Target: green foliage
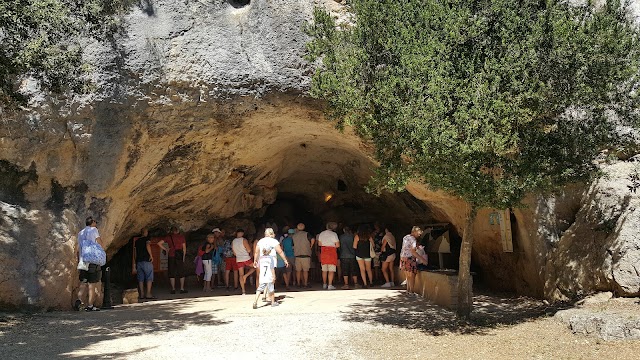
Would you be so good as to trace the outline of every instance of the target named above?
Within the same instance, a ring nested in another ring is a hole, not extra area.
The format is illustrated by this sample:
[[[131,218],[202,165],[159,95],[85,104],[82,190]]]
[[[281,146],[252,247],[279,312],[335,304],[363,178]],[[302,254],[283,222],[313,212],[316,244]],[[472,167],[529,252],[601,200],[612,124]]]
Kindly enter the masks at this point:
[[[17,90],[18,83],[27,76],[31,76],[38,80],[43,89],[59,93],[66,90],[83,91],[88,83],[83,76],[88,69],[82,60],[81,36],[91,36],[103,40],[114,34],[118,29],[118,20],[114,15],[128,9],[132,1],[118,0],[0,0],[0,91],[0,103],[7,105],[19,103],[26,100]]]
[[[638,96],[634,88],[638,83],[640,37],[627,13],[627,5],[613,0],[599,7],[591,5],[571,6],[564,1],[514,0],[354,0],[349,2],[354,23],[340,24],[323,10],[316,9],[313,23],[306,29],[313,39],[307,46],[308,60],[317,62],[318,68],[313,78],[312,95],[328,102],[328,115],[339,127],[352,126],[360,137],[375,144],[375,155],[380,164],[372,183],[374,189],[402,189],[408,180],[414,179],[461,197],[474,205],[502,208],[517,206],[528,192],[545,190],[592,176],[594,160],[603,148],[619,145],[623,140],[616,131],[616,126],[637,126]]]

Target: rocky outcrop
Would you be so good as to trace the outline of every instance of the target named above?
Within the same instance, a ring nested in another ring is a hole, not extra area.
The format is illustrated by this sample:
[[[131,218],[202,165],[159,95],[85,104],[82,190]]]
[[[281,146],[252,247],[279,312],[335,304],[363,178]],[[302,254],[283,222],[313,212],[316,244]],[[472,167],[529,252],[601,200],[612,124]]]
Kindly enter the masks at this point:
[[[575,220],[568,229],[549,242],[550,247],[547,256],[545,294],[548,298],[557,298],[564,299],[587,294],[597,290],[613,290],[617,295],[628,296],[636,296],[640,294],[640,198],[639,185],[637,176],[640,169],[640,157],[636,156],[626,161],[602,166],[603,176],[591,184],[582,197],[579,211],[575,214]]]
[[[7,304],[31,305],[43,307],[68,307],[76,284],[75,237],[87,215],[96,216],[109,258],[143,226],[177,224],[186,231],[209,225],[235,226],[228,218],[245,219],[258,216],[281,194],[292,194],[303,199],[309,210],[328,219],[368,212],[366,220],[381,218],[398,226],[433,217],[429,207],[404,194],[368,195],[363,189],[374,166],[367,149],[353,134],[340,132],[323,119],[321,105],[303,95],[309,84],[312,67],[301,58],[307,38],[302,29],[316,5],[334,7],[336,2],[260,1],[241,2],[217,1],[210,2],[148,1],[127,14],[123,34],[112,43],[87,43],[85,56],[95,70],[96,91],[90,95],[65,98],[39,93],[35,84],[25,83],[25,90],[34,92],[30,108],[18,113],[3,114],[0,129],[0,229],[1,259],[0,300]]]
[[[558,311],[554,316],[555,319],[566,324],[573,333],[598,337],[605,340],[635,340],[640,339],[640,318],[637,311],[637,299],[611,299],[612,293],[606,292],[604,293],[599,293],[584,299],[579,304],[577,308]]]
[[[453,252],[463,229],[466,203],[419,184],[409,184],[408,193],[374,196],[363,191],[374,166],[369,147],[347,130],[341,133],[322,117],[322,104],[305,96],[313,68],[302,59],[306,37],[301,28],[311,16],[314,4],[340,12],[340,5],[333,1],[206,1],[153,0],[143,2],[126,16],[123,34],[111,42],[88,42],[85,57],[93,65],[96,92],[85,96],[55,97],[39,92],[34,84],[25,81],[25,89],[34,95],[28,110],[0,116],[0,301],[5,305],[69,308],[76,284],[75,237],[87,215],[95,215],[110,258],[143,226],[180,225],[184,231],[217,225],[230,229],[241,226],[253,231],[249,219],[264,215],[267,206],[284,197],[304,202],[306,209],[324,220],[340,220],[357,223],[379,219],[393,225],[401,237],[410,225],[437,222],[452,223]],[[584,187],[576,186],[555,197],[530,197],[526,209],[513,209],[514,252],[507,253],[502,250],[500,226],[490,221],[493,210],[482,210],[477,218],[473,262],[482,282],[495,289],[542,297],[559,298],[597,289],[611,289],[622,295],[637,292],[638,274],[633,275],[638,224],[635,194],[621,207],[628,174],[612,172],[612,180],[599,180],[583,198]],[[631,162],[611,165],[630,170]],[[601,226],[598,216],[604,214],[608,220]],[[284,205],[278,211],[294,216]],[[603,270],[587,273],[588,265]],[[611,191],[609,181],[620,181]]]

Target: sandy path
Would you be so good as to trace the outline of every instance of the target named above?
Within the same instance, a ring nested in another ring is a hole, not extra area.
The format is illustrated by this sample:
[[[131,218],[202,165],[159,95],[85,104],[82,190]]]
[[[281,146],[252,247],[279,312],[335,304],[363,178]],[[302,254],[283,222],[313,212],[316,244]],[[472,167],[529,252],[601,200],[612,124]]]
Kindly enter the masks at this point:
[[[159,301],[116,308],[96,313],[57,312],[24,316],[6,316],[0,326],[0,358],[5,359],[95,358],[163,359],[238,359],[263,356],[280,359],[398,359],[402,358],[489,359],[622,359],[635,357],[640,351],[640,342],[606,342],[571,334],[565,326],[548,317],[553,311],[534,301],[507,300],[478,296],[476,314],[472,323],[461,323],[449,312],[418,299],[408,297],[395,290],[358,290],[354,291],[317,291],[288,293],[280,307],[251,309],[252,296],[221,296]]]

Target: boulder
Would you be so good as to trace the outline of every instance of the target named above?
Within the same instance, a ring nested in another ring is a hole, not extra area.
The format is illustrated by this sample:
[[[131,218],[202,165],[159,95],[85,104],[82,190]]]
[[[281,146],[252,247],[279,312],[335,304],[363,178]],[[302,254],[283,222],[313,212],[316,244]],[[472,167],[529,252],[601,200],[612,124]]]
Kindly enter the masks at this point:
[[[577,305],[588,306],[607,303],[613,297],[613,293],[609,291],[605,292],[603,292],[594,294],[583,299],[577,302]]]
[[[586,310],[582,309],[571,309],[559,311],[554,317],[559,321],[567,324],[573,333],[598,337],[605,340],[635,340],[640,339],[640,315],[618,314],[614,312]]]
[[[545,296],[551,299],[568,299],[600,291],[611,291],[620,296],[636,296],[640,294],[640,221],[640,192],[632,179],[639,169],[638,163],[632,160],[611,163],[601,166],[603,176],[592,183],[583,194],[580,207],[571,226],[550,244],[546,257]]]
[[[122,303],[125,304],[135,304],[139,302],[139,296],[138,289],[124,289],[122,293]]]

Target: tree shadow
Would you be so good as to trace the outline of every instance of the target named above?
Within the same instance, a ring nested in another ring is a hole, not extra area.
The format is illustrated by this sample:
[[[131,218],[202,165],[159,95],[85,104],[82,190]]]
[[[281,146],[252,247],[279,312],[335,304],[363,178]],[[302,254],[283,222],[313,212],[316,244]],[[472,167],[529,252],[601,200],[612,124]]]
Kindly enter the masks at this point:
[[[474,305],[472,314],[469,320],[458,319],[454,311],[435,305],[424,299],[406,296],[403,292],[372,300],[351,305],[349,312],[343,312],[344,321],[357,322],[363,322],[375,325],[384,325],[421,331],[426,334],[436,336],[451,334],[469,334],[484,335],[488,334],[488,330],[504,326],[508,326],[537,319],[552,316],[562,307],[545,305],[542,301],[524,297],[512,298],[506,298],[483,294],[474,296]]]
[[[227,324],[227,321],[216,318],[217,309],[208,310],[200,310],[197,299],[189,300],[182,299],[178,301],[165,301],[121,307],[97,312],[57,312],[25,315],[6,322],[0,322],[0,353],[3,353],[3,358],[27,358],[31,359],[59,357],[78,358],[112,357],[119,358],[125,357],[129,354],[138,353],[145,350],[142,346],[128,353],[114,352],[107,346],[101,347],[102,353],[96,355],[95,344],[102,342],[120,338],[141,336],[184,329],[194,325],[204,325],[215,326]],[[92,347],[90,356],[84,352],[90,347]]]

